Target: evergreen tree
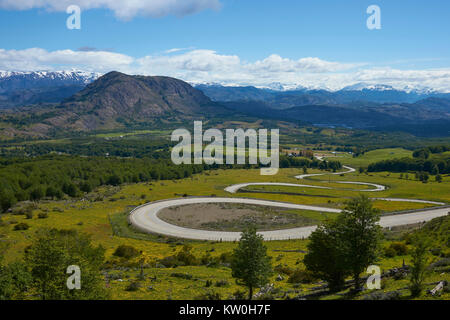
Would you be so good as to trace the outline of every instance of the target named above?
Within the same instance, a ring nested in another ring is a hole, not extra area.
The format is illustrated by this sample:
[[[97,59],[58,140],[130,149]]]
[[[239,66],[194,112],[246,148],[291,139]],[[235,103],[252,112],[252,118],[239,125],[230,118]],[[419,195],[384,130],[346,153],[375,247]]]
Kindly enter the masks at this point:
[[[232,269],[232,276],[237,279],[237,283],[248,287],[249,291],[249,299],[251,300],[253,296],[253,292],[254,288],[263,286],[268,283],[269,279],[272,274],[272,270],[270,258],[267,254],[267,249],[263,243],[263,237],[257,234],[255,227],[251,226],[242,233],[238,246],[234,251],[233,259],[231,267]]]

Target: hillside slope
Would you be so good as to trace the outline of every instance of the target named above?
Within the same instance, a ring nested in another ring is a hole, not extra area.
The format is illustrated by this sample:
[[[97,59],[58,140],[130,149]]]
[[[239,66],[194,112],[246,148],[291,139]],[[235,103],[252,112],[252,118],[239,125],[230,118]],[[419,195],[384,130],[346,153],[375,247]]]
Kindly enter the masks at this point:
[[[138,126],[144,124],[182,122],[188,120],[200,120],[208,117],[225,115],[230,111],[222,106],[213,102],[200,91],[194,88],[184,81],[167,77],[132,76],[117,72],[110,72],[88,85],[82,90],[60,104],[50,108],[33,108],[21,109],[17,112],[7,112],[1,117],[4,123],[3,134],[9,136],[31,135],[44,136],[52,132],[60,130],[69,131],[89,131]]]

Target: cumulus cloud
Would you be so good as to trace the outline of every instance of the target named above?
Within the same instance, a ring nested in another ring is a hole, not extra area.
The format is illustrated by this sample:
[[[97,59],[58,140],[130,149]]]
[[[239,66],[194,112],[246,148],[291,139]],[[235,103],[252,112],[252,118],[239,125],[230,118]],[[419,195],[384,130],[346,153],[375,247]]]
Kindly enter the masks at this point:
[[[102,8],[112,10],[117,17],[124,20],[129,20],[136,16],[141,16],[160,17],[168,15],[172,15],[182,16],[191,14],[208,9],[218,10],[221,5],[219,0],[0,0],[0,8],[11,10],[27,10],[37,8],[47,9],[53,11],[65,11],[69,5],[78,5],[83,10]]]
[[[114,70],[130,74],[161,75],[176,77],[192,83],[200,83],[211,82],[226,85],[252,85],[261,87],[269,86],[273,83],[280,83],[286,88],[294,88],[300,86],[333,90],[338,90],[346,86],[361,82],[369,84],[387,84],[399,89],[410,88],[430,88],[444,92],[450,92],[450,68],[415,70],[401,70],[388,67],[376,68],[367,63],[344,63],[323,60],[317,57],[306,57],[295,60],[286,58],[273,54],[264,59],[252,62],[242,61],[239,56],[222,54],[213,50],[197,49],[172,49],[160,54],[149,55],[142,57],[134,57],[119,53],[93,48],[81,48],[77,51],[67,50],[48,51],[40,48],[31,48],[23,50],[8,50],[0,49],[0,69],[12,71],[20,71],[78,69],[103,73]]]
[[[258,61],[248,67],[252,70],[264,70],[268,72],[296,72],[300,71],[311,72],[316,73],[340,71],[354,68],[363,64],[348,64],[333,62],[325,61],[320,59],[316,57],[311,57],[303,58],[296,60],[291,60],[280,56],[275,54],[273,54],[261,61]]]
[[[75,68],[84,69],[88,71],[92,71],[105,72],[116,69],[127,71],[131,71],[131,67],[134,60],[132,57],[122,54],[105,51],[81,51],[65,50],[49,51],[39,48],[31,48],[23,50],[8,50],[0,49],[0,69],[7,70],[27,71],[42,70],[51,70],[69,68]]]

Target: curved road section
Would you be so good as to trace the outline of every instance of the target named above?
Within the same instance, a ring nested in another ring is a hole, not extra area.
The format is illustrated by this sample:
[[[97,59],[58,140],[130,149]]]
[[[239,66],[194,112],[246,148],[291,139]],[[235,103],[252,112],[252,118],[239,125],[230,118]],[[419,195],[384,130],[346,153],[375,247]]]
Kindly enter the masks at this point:
[[[158,213],[163,209],[176,206],[203,203],[234,203],[267,206],[284,208],[336,213],[341,213],[340,209],[313,206],[280,202],[266,200],[243,198],[200,198],[194,198],[172,199],[153,202],[136,208],[129,214],[129,222],[136,228],[144,232],[164,235],[173,237],[200,240],[225,241],[236,241],[240,239],[241,232],[230,232],[202,230],[186,228],[170,224],[162,220],[158,217]],[[412,212],[382,216],[379,223],[383,227],[391,227],[418,223],[428,221],[437,217],[444,216],[450,213],[448,207],[437,208],[417,210]],[[263,236],[265,240],[282,240],[306,238],[315,230],[317,226],[304,227],[257,232]],[[224,189],[226,191],[230,193],[236,193],[239,189],[254,185],[271,185],[301,187],[324,189],[333,189],[329,187],[289,183],[267,182],[259,183],[245,183],[232,185]],[[370,191],[383,191],[387,187],[377,184],[364,182],[342,181],[332,181],[336,183],[374,186],[374,189],[352,190],[361,192]],[[436,205],[445,205],[445,203],[418,199],[384,198],[370,198],[374,200],[396,201],[424,203]],[[306,174],[296,176],[297,179],[303,179],[313,176],[319,176],[327,174],[339,175],[347,173],[356,172],[354,168],[347,166],[343,166],[347,171],[334,173]],[[323,157],[317,157],[320,161]]]
[[[240,239],[240,232],[231,232],[213,231],[193,229],[176,226],[159,219],[158,214],[162,209],[176,206],[203,203],[233,203],[259,205],[285,208],[292,209],[298,209],[338,213],[342,210],[337,209],[296,204],[256,199],[238,198],[184,198],[182,199],[173,199],[154,202],[138,207],[131,212],[129,216],[129,222],[135,227],[143,232],[160,234],[173,237],[180,238],[200,240],[225,241],[236,241]],[[411,224],[428,221],[434,218],[447,215],[450,208],[438,208],[434,209],[426,209],[409,213],[386,216],[382,216],[380,220],[381,227],[391,227]],[[257,232],[263,236],[265,240],[278,240],[299,239],[306,238],[315,230],[316,226]]]
[[[248,186],[256,186],[269,185],[280,186],[303,187],[307,188],[328,189],[334,189],[330,187],[310,185],[298,184],[287,183],[269,182],[262,182],[260,183],[245,183],[232,185],[224,189],[226,191],[230,193],[235,193],[239,191],[239,190]],[[386,186],[372,183],[351,181],[333,181],[333,183],[348,184],[365,185],[373,187],[373,189],[350,190],[348,191],[367,192],[371,192],[382,191],[386,190]],[[316,176],[320,176],[328,174],[334,175],[338,175],[355,172],[356,171],[354,168],[347,166],[343,166],[347,171],[332,173],[306,174],[294,176],[298,179],[304,179],[308,177]]]

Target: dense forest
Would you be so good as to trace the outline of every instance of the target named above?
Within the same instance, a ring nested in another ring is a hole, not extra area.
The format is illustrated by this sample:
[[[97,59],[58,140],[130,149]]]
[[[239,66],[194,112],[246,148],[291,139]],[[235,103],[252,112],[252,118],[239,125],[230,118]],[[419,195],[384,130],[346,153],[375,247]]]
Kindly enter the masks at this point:
[[[144,157],[156,159],[165,158],[169,158],[170,154],[169,150],[171,145],[170,141],[161,139],[157,140],[151,139],[146,136],[145,138],[122,139],[118,138],[106,139],[100,138],[96,139],[90,138],[79,138],[61,142],[43,142],[26,144],[8,145],[0,145],[0,156],[5,157],[13,157],[36,156],[46,155],[50,153],[59,153],[72,155],[95,156],[103,156],[143,158]]]

